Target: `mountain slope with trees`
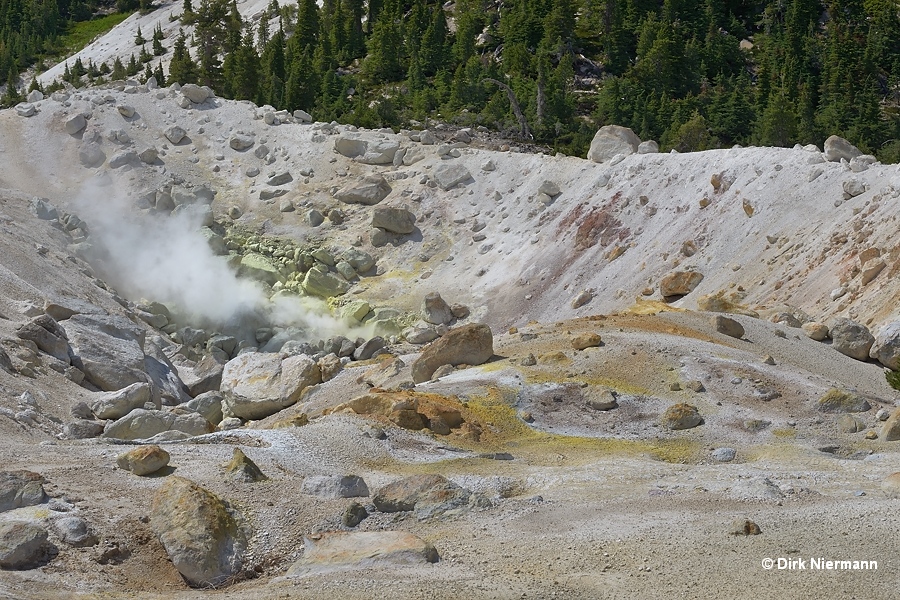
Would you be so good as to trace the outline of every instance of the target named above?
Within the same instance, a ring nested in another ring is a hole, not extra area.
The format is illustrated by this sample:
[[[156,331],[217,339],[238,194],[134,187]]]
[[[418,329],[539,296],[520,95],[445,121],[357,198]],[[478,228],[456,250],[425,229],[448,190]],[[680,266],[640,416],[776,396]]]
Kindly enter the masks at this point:
[[[181,18],[184,27],[165,76],[168,82],[208,84],[222,96],[311,112],[319,120],[337,120],[367,127],[399,126],[434,118],[462,125],[484,125],[510,135],[530,138],[565,152],[583,154],[597,126],[613,123],[628,126],[644,139],[658,139],[662,148],[686,151],[751,144],[783,146],[821,142],[830,134],[838,134],[885,161],[900,160],[900,5],[894,0],[790,0],[746,2],[707,0],[461,0],[445,5],[433,0],[324,0],[321,7],[313,0],[281,5],[273,0],[261,18],[243,16],[234,0],[186,0]],[[113,77],[137,72],[162,77],[161,67],[150,69],[149,54],[133,64],[123,55],[120,68],[106,67]],[[18,4],[61,11],[36,0],[1,0],[0,11],[8,22]]]

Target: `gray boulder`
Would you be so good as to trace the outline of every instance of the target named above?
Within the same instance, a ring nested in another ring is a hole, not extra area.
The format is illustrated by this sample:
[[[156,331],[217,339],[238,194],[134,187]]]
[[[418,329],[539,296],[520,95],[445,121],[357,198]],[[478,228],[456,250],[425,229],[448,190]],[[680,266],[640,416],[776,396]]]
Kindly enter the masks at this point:
[[[18,116],[25,117],[30,117],[36,114],[36,110],[35,106],[31,103],[27,102],[16,104],[15,111]]]
[[[392,207],[380,206],[374,208],[372,215],[371,225],[393,233],[402,234],[408,234],[415,231],[415,226],[416,218],[414,214],[405,208],[398,208]]]
[[[180,477],[170,476],[154,495],[151,506],[150,525],[175,567],[189,584],[196,587],[218,587],[226,584],[232,576],[239,572],[243,563],[243,554],[247,546],[247,531],[242,525],[239,514],[227,503],[217,496],[193,482]]]
[[[152,164],[156,162],[158,158],[159,154],[157,148],[150,146],[152,147],[147,147],[138,152],[138,157],[143,163],[148,164]]]
[[[389,513],[393,512],[414,511],[417,517],[422,519],[440,516],[452,512],[461,512],[467,508],[470,495],[469,490],[461,487],[441,475],[435,474],[424,474],[410,476],[387,485],[378,490],[372,501],[379,511]]]
[[[146,354],[144,358],[144,370],[151,387],[151,401],[158,406],[162,404],[171,405],[177,405],[189,400],[190,396],[176,369],[162,350],[156,343],[146,342]]]
[[[361,163],[373,165],[392,164],[396,153],[399,148],[398,140],[379,138],[365,138],[357,134],[347,134],[335,138],[335,150],[340,154]]]
[[[240,151],[246,151],[254,145],[255,141],[253,137],[243,134],[234,134],[229,141],[229,145],[233,150]]]
[[[69,345],[65,330],[50,315],[44,314],[36,317],[16,330],[17,337],[34,342],[40,350],[62,361],[66,364],[70,364]]]
[[[644,154],[659,153],[659,147],[657,142],[653,140],[649,140],[640,143],[637,150],[637,154]]]
[[[99,166],[106,160],[106,156],[98,143],[94,142],[85,142],[80,145],[78,151],[79,162],[85,167],[92,168]]]
[[[434,171],[433,177],[436,184],[443,190],[448,190],[463,182],[469,181],[472,177],[470,172],[463,164],[456,163],[442,165]]]
[[[849,161],[858,156],[862,155],[861,151],[844,138],[834,135],[826,139],[824,146],[824,152],[826,160],[832,162],[839,162],[843,159]]]
[[[208,88],[199,86],[194,84],[184,84],[181,89],[182,94],[195,104],[199,104],[205,102],[210,96]]]
[[[835,320],[829,328],[833,348],[843,354],[861,361],[867,360],[875,339],[866,327],[849,319],[841,318]]]
[[[359,249],[350,247],[342,253],[342,259],[350,264],[357,273],[365,273],[374,267],[376,262],[374,258],[368,253]]]
[[[58,537],[66,544],[75,547],[85,547],[95,545],[98,541],[86,520],[77,516],[64,516],[53,521],[53,527]]]
[[[342,498],[365,497],[369,496],[369,488],[361,477],[354,475],[334,476],[323,475],[321,476],[312,476],[305,478],[301,487],[301,493],[324,498]]]
[[[77,314],[61,323],[69,339],[73,354],[72,363],[85,374],[87,380],[104,391],[115,391],[135,383],[147,381],[143,349],[144,331],[123,317],[100,315]]]
[[[48,534],[45,529],[35,524],[24,521],[11,521],[0,525],[0,567],[7,569],[21,569],[36,566],[45,556]]]
[[[354,360],[360,361],[372,358],[376,352],[384,347],[385,343],[384,339],[380,336],[375,336],[361,344],[354,350],[353,355]]]
[[[883,326],[878,332],[869,353],[870,358],[875,359],[884,366],[895,371],[900,370],[900,322],[892,322]]]
[[[79,113],[65,120],[64,126],[66,133],[70,135],[74,135],[83,130],[86,126],[86,120],[84,116]]]
[[[201,394],[219,390],[223,374],[225,361],[217,359],[213,354],[209,354],[192,366],[181,365],[177,367],[178,375],[183,382],[189,395],[193,398]]]
[[[165,130],[164,133],[165,138],[172,144],[178,144],[186,137],[187,133],[185,129],[177,125],[172,125]]]
[[[145,404],[151,400],[151,392],[150,385],[143,382],[138,382],[116,391],[98,393],[94,395],[94,400],[91,404],[91,410],[98,419],[118,419],[126,415],[134,409],[143,408]]]
[[[349,204],[353,204],[374,205],[380,202],[390,194],[392,190],[386,180],[381,175],[375,174],[365,177],[361,182],[353,183],[343,188],[335,193],[335,198],[340,201]]]
[[[293,181],[293,177],[289,171],[283,171],[283,172],[275,174],[266,181],[266,185],[273,186],[280,186]]]
[[[616,125],[608,125],[600,128],[593,138],[587,157],[591,161],[598,163],[606,162],[618,154],[629,155],[637,152],[641,141],[635,133],[629,128]]]
[[[110,168],[116,169],[137,161],[138,157],[136,151],[127,150],[115,153],[108,163]]]
[[[58,219],[59,213],[56,207],[47,198],[35,197],[31,199],[30,207],[31,211],[38,219],[45,220],[54,221]]]
[[[743,336],[745,332],[743,327],[740,322],[732,318],[721,315],[714,315],[711,320],[713,326],[717,332],[739,339]]]
[[[180,407],[185,410],[198,413],[213,425],[218,425],[223,419],[222,402],[224,398],[223,394],[218,391],[209,391],[198,395]]]
[[[88,439],[98,437],[103,433],[104,427],[104,423],[86,419],[77,419],[66,424],[63,431],[65,439]]]
[[[430,292],[424,298],[422,312],[423,320],[429,323],[437,325],[447,324],[451,322],[453,318],[451,308],[441,296],[438,292]]]
[[[197,413],[178,414],[171,412],[141,409],[135,409],[125,416],[108,425],[102,435],[103,438],[127,440],[147,439],[164,432],[173,431],[178,431],[191,436],[195,436],[210,433],[213,429],[212,425]]]
[[[43,486],[44,480],[42,476],[33,472],[21,470],[8,472],[0,472],[0,513],[22,507],[40,504],[46,500],[46,495]]]

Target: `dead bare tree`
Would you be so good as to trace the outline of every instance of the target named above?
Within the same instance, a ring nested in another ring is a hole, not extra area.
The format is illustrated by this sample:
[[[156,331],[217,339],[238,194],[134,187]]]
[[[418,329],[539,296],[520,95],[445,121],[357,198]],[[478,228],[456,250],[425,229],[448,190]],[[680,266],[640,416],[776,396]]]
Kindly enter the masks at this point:
[[[533,136],[513,90],[507,84],[492,78],[485,78],[482,83],[492,83],[496,85],[507,93],[512,109],[519,123],[521,137],[525,139],[533,139]]]

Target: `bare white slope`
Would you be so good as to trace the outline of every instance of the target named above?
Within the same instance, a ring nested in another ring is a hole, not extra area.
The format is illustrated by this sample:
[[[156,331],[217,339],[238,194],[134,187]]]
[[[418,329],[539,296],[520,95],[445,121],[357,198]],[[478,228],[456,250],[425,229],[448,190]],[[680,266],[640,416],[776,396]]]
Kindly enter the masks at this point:
[[[816,320],[848,315],[875,326],[895,315],[899,290],[895,276],[895,218],[900,179],[896,165],[875,165],[861,173],[852,173],[845,164],[824,162],[821,152],[806,149],[748,148],[684,154],[632,155],[616,165],[596,164],[580,158],[507,153],[464,147],[459,158],[439,157],[438,146],[424,146],[393,133],[357,132],[365,138],[395,139],[405,148],[417,147],[426,158],[408,167],[362,165],[335,152],[334,141],[354,127],[298,124],[265,125],[261,110],[250,103],[216,100],[184,110],[177,105],[181,95],[172,89],[127,93],[110,89],[77,92],[64,103],[44,99],[36,116],[23,120],[12,111],[0,112],[0,154],[6,164],[0,183],[63,202],[98,173],[109,172],[117,184],[101,193],[119,196],[154,189],[176,177],[218,190],[214,207],[221,219],[232,205],[245,209],[241,222],[265,232],[318,242],[336,250],[361,240],[389,276],[363,279],[355,291],[374,302],[416,310],[425,286],[470,305],[493,324],[505,326],[531,319],[549,320],[626,309],[643,296],[659,300],[658,280],[675,269],[694,269],[705,275],[697,289],[674,305],[694,309],[698,296],[724,291],[761,312],[787,303],[805,310]],[[385,175],[393,189],[382,205],[407,205],[417,216],[418,232],[378,249],[369,244],[370,207],[343,205],[332,198],[333,191],[373,172]],[[117,169],[85,169],[76,162],[82,135],[68,136],[62,122],[77,112],[91,114],[88,129],[97,132],[108,158],[121,151],[154,146],[161,150],[161,163]],[[277,200],[259,201],[266,177],[287,169],[295,178],[286,188],[298,211],[281,214]],[[867,286],[860,284],[858,253],[869,248],[879,248],[888,267]],[[431,184],[435,171],[452,162],[466,166],[473,178],[446,192]],[[310,228],[303,217],[307,208],[340,208],[349,216],[343,226]],[[544,180],[556,182],[563,192],[547,207],[535,197]],[[240,153],[230,148],[228,139],[238,132],[255,137],[255,148]],[[185,128],[189,136],[177,146],[168,143],[162,132],[173,123]],[[570,300],[583,289],[594,289],[595,300],[580,310],[571,309]],[[853,178],[865,183],[867,192],[844,201],[843,184]],[[109,141],[110,131],[126,130],[132,141],[124,146]],[[126,120],[116,109],[121,103],[135,107],[136,116]],[[268,161],[253,154],[261,144],[270,148]],[[732,184],[715,189],[710,182],[714,175]],[[843,286],[849,293],[832,301],[831,291]],[[258,178],[245,175],[250,166],[262,170]],[[481,168],[490,160],[496,168],[490,172]]]

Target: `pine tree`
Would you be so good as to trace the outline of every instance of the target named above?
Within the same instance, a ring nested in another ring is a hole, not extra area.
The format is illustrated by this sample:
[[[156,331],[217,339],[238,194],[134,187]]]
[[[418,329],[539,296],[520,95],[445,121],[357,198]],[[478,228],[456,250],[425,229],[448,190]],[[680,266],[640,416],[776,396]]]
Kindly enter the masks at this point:
[[[181,84],[190,83],[196,83],[198,79],[198,69],[187,48],[187,40],[184,31],[179,29],[179,35],[173,47],[173,55],[169,67],[169,74],[166,83],[170,85],[177,82]]]
[[[421,48],[421,57],[426,73],[434,74],[444,65],[447,53],[446,44],[448,29],[446,16],[440,3],[433,7],[431,20],[425,32]]]
[[[110,75],[110,79],[114,81],[123,80],[127,77],[126,70],[124,66],[119,57],[116,57],[114,61],[112,70]]]
[[[482,31],[484,15],[479,0],[465,0],[461,2],[457,2],[456,15],[457,28],[454,39],[452,50],[452,58],[458,64],[465,64],[475,53],[476,36]]]
[[[234,73],[231,78],[231,87],[234,98],[241,100],[256,100],[259,92],[259,82],[260,60],[254,47],[252,35],[248,31],[243,42],[235,51]]]
[[[350,60],[365,56],[365,47],[362,24],[363,8],[363,0],[344,0],[348,18],[346,22],[346,32],[347,58]]]
[[[17,88],[19,76],[18,70],[14,64],[10,66],[10,67],[7,73],[6,86],[6,90],[1,101],[4,106],[12,106],[23,101],[23,97]]]
[[[313,68],[308,48],[292,62],[286,85],[285,98],[285,106],[292,111],[297,109],[312,110],[318,91],[317,74]]]
[[[369,53],[364,65],[364,72],[374,80],[380,82],[395,81],[403,75],[400,53],[402,48],[400,32],[392,12],[386,9],[382,11],[369,42]]]
[[[543,36],[542,45],[548,51],[556,55],[566,52],[571,52],[574,38],[576,21],[576,11],[572,0],[553,0],[553,7],[544,19],[543,24]]]
[[[161,60],[157,65],[157,66],[154,70],[153,74],[156,80],[158,85],[165,85],[166,79]]]
[[[153,54],[156,56],[160,56],[165,54],[167,49],[162,45],[162,41],[164,38],[163,33],[160,25],[158,24],[153,34],[152,41]]]
[[[783,91],[773,95],[771,99],[757,124],[758,131],[757,136],[757,143],[762,145],[786,147],[793,144],[797,137],[797,120],[793,105]]]
[[[138,25],[136,36],[134,41],[135,45],[140,46],[145,45],[146,41],[142,35],[141,29]]]
[[[126,68],[126,75],[130,77],[137,75],[140,71],[140,67],[136,59],[134,54],[132,53],[128,64]]]
[[[275,107],[282,107],[284,100],[284,87],[287,75],[284,48],[284,33],[280,29],[270,40],[262,54],[261,61],[262,77],[260,83],[260,90],[262,103],[269,104]]]
[[[373,32],[373,27],[384,7],[384,0],[368,0],[367,5],[367,14],[366,33],[370,36]]]
[[[300,0],[298,8],[297,26],[294,33],[295,46],[299,52],[303,52],[305,48],[309,47],[313,50],[317,43],[320,29],[319,14],[318,6],[315,0]]]
[[[230,7],[228,0],[201,0],[200,6],[196,13],[196,24],[194,36],[198,57],[199,67],[198,74],[200,83],[214,89],[221,89],[222,83],[222,67],[219,53],[227,49],[229,34],[228,24]]]
[[[350,53],[347,44],[346,25],[347,19],[342,0],[335,0],[334,10],[331,14],[329,36],[333,55],[339,63],[344,63],[349,61]]]

